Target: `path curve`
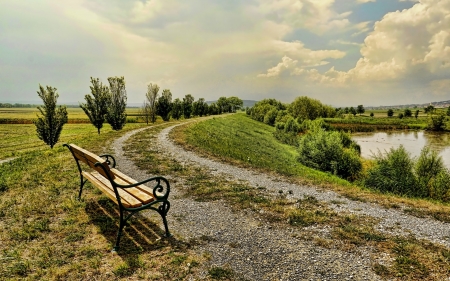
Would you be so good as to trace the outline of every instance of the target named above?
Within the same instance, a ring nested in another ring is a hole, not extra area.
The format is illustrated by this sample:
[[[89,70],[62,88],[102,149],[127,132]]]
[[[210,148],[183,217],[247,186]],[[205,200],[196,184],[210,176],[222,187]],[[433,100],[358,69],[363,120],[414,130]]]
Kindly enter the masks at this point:
[[[226,202],[198,202],[188,198],[181,197],[181,186],[174,185],[170,200],[172,206],[168,218],[171,231],[181,238],[202,240],[207,237],[208,242],[199,245],[199,251],[211,253],[211,266],[229,266],[247,280],[297,280],[310,279],[327,280],[331,279],[342,280],[381,280],[371,269],[370,250],[362,248],[351,253],[334,249],[327,249],[316,246],[313,242],[293,237],[296,230],[288,226],[282,229],[273,229],[271,225],[260,220],[249,211],[232,212]],[[429,219],[421,219],[407,215],[397,210],[386,209],[373,203],[355,202],[342,197],[332,191],[320,191],[312,187],[282,182],[270,176],[201,157],[174,144],[169,137],[169,132],[175,127],[184,124],[178,124],[162,130],[158,136],[155,145],[160,152],[180,162],[198,165],[207,168],[214,174],[225,176],[231,179],[244,180],[253,186],[263,186],[272,191],[284,190],[285,194],[292,190],[290,197],[299,199],[305,196],[313,196],[320,200],[330,202],[336,200],[342,203],[338,205],[330,204],[337,211],[349,211],[356,214],[364,214],[382,219],[378,226],[379,230],[395,234],[415,233],[416,237],[423,238],[450,247],[449,237],[450,233],[448,224]],[[133,135],[151,127],[147,127],[129,132],[114,142],[115,156],[119,164],[118,168],[137,179],[142,179],[149,176],[134,165],[132,161],[126,158],[122,149],[124,142]],[[199,278],[207,276],[204,271]],[[160,220],[155,215],[155,222]]]

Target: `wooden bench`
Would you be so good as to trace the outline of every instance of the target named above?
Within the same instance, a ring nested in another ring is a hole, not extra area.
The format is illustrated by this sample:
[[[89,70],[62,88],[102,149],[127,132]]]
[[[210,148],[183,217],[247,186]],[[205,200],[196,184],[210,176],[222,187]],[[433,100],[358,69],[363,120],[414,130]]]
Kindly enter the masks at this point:
[[[116,162],[113,156],[106,154],[98,156],[84,149],[73,144],[64,144],[71,152],[77,164],[80,176],[80,188],[78,197],[80,200],[84,184],[88,181],[101,190],[107,196],[119,206],[120,216],[119,228],[115,245],[112,251],[118,251],[120,240],[124,226],[128,220],[134,214],[145,209],[151,209],[157,212],[161,215],[165,229],[165,237],[171,236],[167,224],[166,215],[170,208],[170,204],[168,198],[170,190],[170,186],[168,180],[161,176],[154,177],[138,182],[116,169]],[[143,185],[147,183],[152,183],[154,187]]]

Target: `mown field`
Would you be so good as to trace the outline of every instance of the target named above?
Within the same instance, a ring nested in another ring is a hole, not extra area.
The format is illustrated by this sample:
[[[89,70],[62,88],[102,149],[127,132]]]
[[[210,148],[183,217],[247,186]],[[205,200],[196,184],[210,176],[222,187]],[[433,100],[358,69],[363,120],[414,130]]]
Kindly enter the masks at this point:
[[[37,108],[0,108],[0,124],[31,124],[33,119],[37,119],[37,116],[41,114]],[[77,108],[67,107],[68,117],[68,123],[88,123],[89,119],[82,109],[78,107]],[[128,117],[128,123],[134,122],[132,123],[138,122],[139,108],[127,108],[126,110]]]
[[[204,257],[193,254],[189,244],[176,238],[170,239],[160,239],[164,231],[152,219],[136,216],[121,242],[122,250],[117,253],[110,252],[117,233],[118,221],[117,205],[90,185],[86,185],[82,201],[76,199],[79,186],[79,178],[75,162],[67,149],[62,146],[64,142],[75,143],[97,154],[111,152],[109,146],[113,140],[129,131],[147,125],[140,123],[126,125],[122,131],[113,131],[106,123],[99,136],[91,124],[65,124],[60,140],[52,150],[45,146],[36,138],[34,127],[29,125],[2,125],[0,139],[0,160],[10,157],[16,158],[0,166],[0,280],[117,280],[130,278],[134,280],[182,280],[194,272]]]

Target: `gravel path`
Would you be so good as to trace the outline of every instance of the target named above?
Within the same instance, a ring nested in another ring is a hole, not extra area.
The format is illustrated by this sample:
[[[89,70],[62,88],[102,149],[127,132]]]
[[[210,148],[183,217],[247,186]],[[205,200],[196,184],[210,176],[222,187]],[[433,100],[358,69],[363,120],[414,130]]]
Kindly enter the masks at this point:
[[[225,202],[197,202],[189,198],[183,198],[175,185],[171,194],[171,208],[168,218],[170,230],[176,235],[185,239],[208,240],[199,245],[199,251],[211,254],[211,265],[228,266],[247,280],[381,280],[371,269],[370,250],[361,248],[351,253],[335,249],[321,248],[312,242],[297,238],[293,235],[294,229],[287,227],[276,229],[269,224],[260,220],[250,211],[232,212]],[[414,233],[418,238],[422,238],[450,247],[450,231],[449,224],[429,219],[413,217],[398,209],[386,209],[376,204],[349,200],[331,191],[320,191],[313,187],[281,182],[273,177],[200,157],[175,145],[167,135],[176,125],[165,129],[158,136],[156,145],[158,150],[182,163],[187,163],[209,168],[211,173],[237,180],[244,180],[253,186],[265,187],[269,190],[277,192],[282,189],[285,195],[292,191],[288,197],[302,199],[305,195],[313,196],[322,201],[340,203],[331,205],[338,213],[343,211],[367,215],[381,219],[377,229],[392,234],[403,234]],[[120,169],[135,178],[142,179],[148,176],[125,157],[122,148],[124,141],[134,134],[146,129],[142,128],[131,132],[116,140],[113,145]],[[206,276],[205,272],[199,278]]]

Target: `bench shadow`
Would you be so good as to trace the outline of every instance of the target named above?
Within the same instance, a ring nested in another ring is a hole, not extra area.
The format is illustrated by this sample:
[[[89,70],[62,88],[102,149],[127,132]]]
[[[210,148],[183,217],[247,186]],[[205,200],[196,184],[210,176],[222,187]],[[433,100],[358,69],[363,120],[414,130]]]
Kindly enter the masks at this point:
[[[164,237],[164,229],[162,229],[154,222],[139,212],[132,217],[127,223],[124,229],[120,244],[120,248],[117,252],[118,255],[129,257],[130,254],[139,254],[145,252],[154,251],[166,247],[170,247],[183,251],[189,249],[189,244],[178,240],[173,237]],[[119,213],[118,206],[106,198],[107,199],[87,200],[85,209],[92,223],[99,227],[100,232],[108,241],[112,250],[113,246],[116,241],[119,224]],[[154,221],[161,220],[160,216],[155,211]],[[149,214],[154,213],[150,209]]]

